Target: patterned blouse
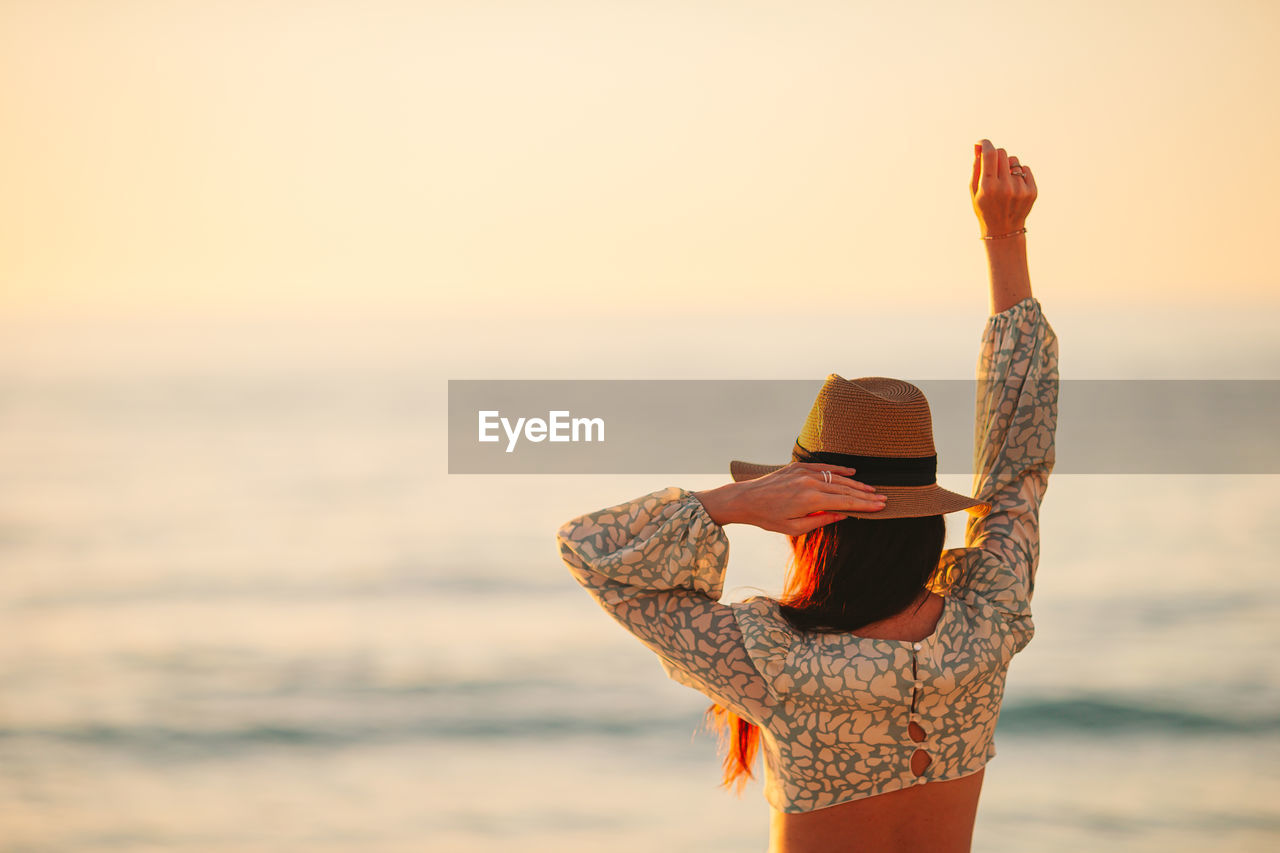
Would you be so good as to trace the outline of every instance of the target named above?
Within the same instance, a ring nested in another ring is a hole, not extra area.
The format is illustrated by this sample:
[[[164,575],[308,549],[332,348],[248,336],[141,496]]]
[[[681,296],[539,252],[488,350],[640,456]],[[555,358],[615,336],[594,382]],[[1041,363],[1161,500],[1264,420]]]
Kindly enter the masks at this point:
[[[757,597],[733,604],[720,604],[728,553],[727,536],[691,492],[674,486],[569,521],[557,532],[560,551],[572,574],[613,617],[657,654],[669,677],[702,693],[760,727],[767,801],[780,812],[805,812],[925,783],[959,778],[979,771],[995,753],[993,739],[1009,662],[1033,637],[1029,605],[1039,556],[1039,509],[1053,464],[1058,390],[1058,339],[1031,297],[989,318],[982,339],[977,383],[974,496],[993,505],[987,516],[969,516],[964,547],[943,551],[939,576],[948,582],[943,610],[932,635],[918,642],[865,638],[848,633],[809,633],[792,628],[771,598]],[[931,760],[920,776],[912,772],[912,755],[923,749]],[[914,741],[908,726],[913,722],[923,729],[924,741]]]

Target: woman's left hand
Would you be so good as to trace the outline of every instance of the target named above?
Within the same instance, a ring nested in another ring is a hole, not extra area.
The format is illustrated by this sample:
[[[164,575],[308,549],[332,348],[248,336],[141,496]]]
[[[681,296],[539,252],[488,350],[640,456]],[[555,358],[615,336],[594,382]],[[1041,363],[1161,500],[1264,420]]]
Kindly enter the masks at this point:
[[[875,492],[873,487],[852,479],[855,468],[819,463],[792,462],[787,466],[755,479],[727,484],[718,488],[694,493],[717,524],[746,523],[768,530],[797,536],[847,516],[843,512],[874,512],[884,508],[886,497]]]

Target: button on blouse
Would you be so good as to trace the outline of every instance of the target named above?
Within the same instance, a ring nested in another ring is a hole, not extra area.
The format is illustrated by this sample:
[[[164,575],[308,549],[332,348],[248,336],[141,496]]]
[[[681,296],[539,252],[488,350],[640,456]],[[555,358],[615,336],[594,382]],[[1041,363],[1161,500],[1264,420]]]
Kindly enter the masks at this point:
[[[729,540],[690,491],[672,486],[571,520],[558,530],[559,552],[573,575],[612,617],[654,652],[668,675],[761,727],[766,799],[781,812],[810,811],[927,782],[958,778],[981,770],[995,753],[993,738],[1009,662],[1034,635],[1030,606],[1039,555],[1039,509],[1053,465],[1058,393],[1058,341],[1035,299],[1030,297],[989,319],[981,340],[977,387],[974,497],[992,505],[986,516],[968,518],[964,547],[943,551],[939,576],[953,579],[933,635],[920,643],[868,638],[847,634],[808,634],[793,628],[780,614],[776,600],[762,596],[731,604],[721,603]]]

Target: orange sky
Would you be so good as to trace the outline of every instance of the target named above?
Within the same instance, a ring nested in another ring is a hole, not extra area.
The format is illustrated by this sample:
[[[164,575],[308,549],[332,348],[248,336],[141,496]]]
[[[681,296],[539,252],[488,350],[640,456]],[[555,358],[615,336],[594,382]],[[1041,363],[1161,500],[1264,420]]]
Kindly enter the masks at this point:
[[[1071,301],[1276,299],[1280,129],[1280,6],[1270,2],[951,4],[675,2],[274,2],[4,2],[0,9],[0,309],[12,316],[104,316],[187,311],[245,315],[304,307],[322,311],[364,308],[474,314],[501,304],[510,314],[607,310],[640,304],[657,311],[703,310],[732,302],[747,311],[771,311],[797,300],[968,301],[982,258],[965,188],[972,142],[985,134],[1035,168],[1042,196],[1029,222],[1034,281]]]

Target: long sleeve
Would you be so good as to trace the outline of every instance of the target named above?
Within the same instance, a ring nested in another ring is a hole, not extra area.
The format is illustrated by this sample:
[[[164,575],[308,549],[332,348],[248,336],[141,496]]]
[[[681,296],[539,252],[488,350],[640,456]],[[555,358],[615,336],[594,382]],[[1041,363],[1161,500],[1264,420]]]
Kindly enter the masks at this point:
[[[728,555],[728,537],[691,492],[671,486],[619,505],[589,513],[564,524],[557,533],[561,556],[575,578],[611,616],[658,655],[665,671],[674,681],[695,688],[749,720],[759,723],[771,713],[774,701],[746,651],[732,608],[719,602]]]
[[[1055,459],[1054,446],[1058,406],[1058,342],[1036,299],[1030,297],[989,318],[983,335],[977,375],[974,496],[992,506],[987,515],[969,518],[966,533],[966,546],[977,551],[970,554],[959,583],[997,608],[1019,636],[1019,649],[1031,636],[1030,604],[1039,557],[1039,511]]]

